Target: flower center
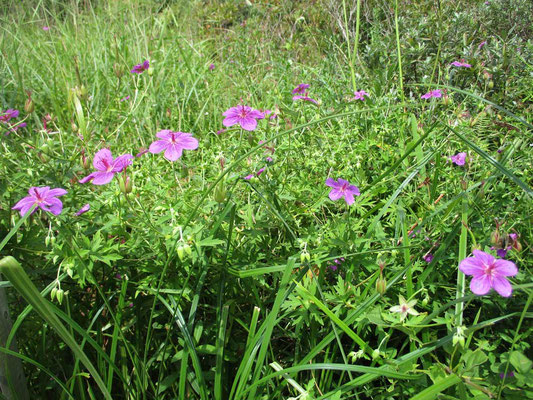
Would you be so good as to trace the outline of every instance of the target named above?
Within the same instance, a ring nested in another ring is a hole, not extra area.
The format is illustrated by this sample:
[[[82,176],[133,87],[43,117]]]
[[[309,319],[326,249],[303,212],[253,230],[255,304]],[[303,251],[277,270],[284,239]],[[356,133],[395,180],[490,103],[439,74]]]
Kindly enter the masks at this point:
[[[177,139],[175,133],[171,133],[171,137],[170,142],[171,144],[175,144],[177,143]]]
[[[406,313],[408,310],[408,306],[406,305],[401,305],[401,311],[402,313]]]
[[[348,183],[344,183],[340,189],[341,192],[346,192],[346,191],[348,188]]]
[[[241,107],[240,115],[239,113],[240,118],[246,118],[248,113],[247,112],[244,106]]]

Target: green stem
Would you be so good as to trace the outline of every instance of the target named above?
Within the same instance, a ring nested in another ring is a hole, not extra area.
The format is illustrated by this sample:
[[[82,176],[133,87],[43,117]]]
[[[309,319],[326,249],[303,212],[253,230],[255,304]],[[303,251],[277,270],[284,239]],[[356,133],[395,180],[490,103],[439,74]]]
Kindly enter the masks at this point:
[[[466,254],[468,231],[467,223],[468,221],[468,202],[466,193],[463,193],[462,206],[461,231],[460,238],[458,259],[458,263],[466,258]],[[456,298],[458,299],[464,297],[465,289],[465,274],[458,269]],[[455,310],[455,314],[457,323],[456,326],[463,326],[463,320],[464,302],[460,302],[456,304]]]
[[[403,79],[402,64],[400,44],[399,30],[398,19],[398,0],[395,0],[395,26],[396,36],[397,54],[398,60],[399,78],[401,97],[402,101],[405,101],[405,99],[403,87]]]

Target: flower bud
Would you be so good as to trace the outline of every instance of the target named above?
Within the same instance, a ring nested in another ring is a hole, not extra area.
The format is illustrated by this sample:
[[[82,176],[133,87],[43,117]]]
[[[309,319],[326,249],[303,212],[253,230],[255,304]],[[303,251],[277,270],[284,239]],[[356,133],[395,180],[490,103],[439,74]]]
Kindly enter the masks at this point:
[[[72,121],[71,128],[74,133],[78,132],[78,126],[73,122]]]
[[[310,261],[310,255],[307,251],[303,251],[302,253],[301,251],[300,258],[302,264],[303,264]]]
[[[513,243],[512,247],[518,252],[520,252],[522,250],[522,246],[520,242],[517,240],[516,239]]]
[[[183,261],[185,258],[185,249],[183,245],[179,245],[176,250],[180,261]]]
[[[383,295],[386,291],[387,284],[386,279],[381,276],[377,279],[376,284],[376,290],[379,294]]]
[[[226,191],[224,181],[220,181],[217,185],[214,191],[214,198],[217,203],[222,203],[225,201],[226,197]]]
[[[55,299],[58,291],[57,287],[54,287],[51,291],[50,295],[52,302]]]
[[[56,295],[57,301],[58,299],[59,304],[63,304],[62,303],[64,296],[64,291],[61,289],[57,289]]]
[[[377,349],[373,350],[373,351],[371,355],[372,359],[376,359],[380,357],[381,353],[378,349]]]
[[[50,235],[46,236],[45,241],[45,245],[47,248],[50,244],[50,236],[48,236]]]
[[[90,168],[90,164],[85,154],[82,154],[81,159],[81,164],[82,168],[86,170]]]
[[[468,186],[467,182],[463,179],[461,181],[461,185],[462,189],[466,191],[468,187]]]
[[[489,89],[493,89],[494,87],[494,83],[491,79],[491,81],[489,81],[488,86]]]
[[[122,177],[119,180],[119,187],[122,193],[126,194],[131,193],[132,189],[132,182],[129,176],[124,177],[126,178]]]
[[[491,243],[495,245],[500,243],[500,235],[498,230],[497,229],[493,231],[491,235]]]
[[[33,112],[35,108],[34,105],[34,103],[31,97],[28,97],[28,98],[25,103],[24,109],[27,114],[29,114]]]
[[[184,247],[185,252],[187,256],[191,256],[192,252],[192,249],[190,245],[188,244],[186,244],[182,247]]]
[[[121,78],[124,72],[124,69],[122,65],[118,63],[116,63],[113,65],[113,69],[115,74],[117,78]]]

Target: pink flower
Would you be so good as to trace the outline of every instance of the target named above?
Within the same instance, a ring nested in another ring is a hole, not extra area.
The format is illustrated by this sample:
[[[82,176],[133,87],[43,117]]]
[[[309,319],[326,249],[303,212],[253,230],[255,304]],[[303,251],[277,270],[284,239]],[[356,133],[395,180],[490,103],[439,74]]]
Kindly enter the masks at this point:
[[[150,61],[146,60],[141,64],[139,64],[135,65],[131,71],[131,73],[138,74],[139,74],[143,72],[148,69],[149,69],[149,62]]]
[[[223,126],[229,127],[238,124],[240,125],[242,129],[249,131],[255,130],[257,126],[257,119],[264,119],[264,114],[258,110],[253,109],[250,107],[242,105],[238,105],[227,110],[222,115],[226,117],[223,121]]]
[[[437,90],[430,91],[427,93],[421,96],[421,99],[440,98],[442,97],[442,93],[441,90],[437,89]]]
[[[354,92],[354,100],[359,100],[364,101],[365,99],[364,95],[365,96],[369,97],[369,95],[366,91],[362,90]]]
[[[317,105],[318,105],[318,102],[315,100],[309,97],[307,94],[307,93],[302,96],[303,95],[299,95],[293,96],[293,101],[298,100],[308,101],[313,103]]]
[[[19,111],[15,109],[7,109],[7,110],[1,113],[0,114],[0,122],[7,122],[11,120],[9,119],[15,118],[19,116]]]
[[[459,166],[463,166],[465,164],[466,156],[467,155],[465,152],[461,152],[453,156],[449,157],[452,162]]]
[[[508,276],[514,276],[519,272],[516,266],[513,262],[506,260],[496,259],[491,255],[479,250],[473,250],[474,257],[468,257],[460,262],[459,268],[464,274],[473,276],[470,285],[472,292],[477,295],[486,295],[493,287],[502,297],[510,297],[512,293],[512,289],[511,285],[506,278]]]
[[[295,89],[292,90],[292,94],[296,94],[297,93],[301,94],[305,94],[307,90],[310,86],[309,84],[298,84]]]
[[[79,216],[89,211],[90,209],[90,204],[87,203],[82,207],[74,214],[77,216]]]
[[[194,150],[198,148],[199,144],[198,140],[193,137],[191,133],[177,132],[169,130],[161,130],[155,136],[161,139],[152,143],[149,148],[150,153],[159,153],[165,150],[164,157],[171,161],[176,161],[181,157],[184,149],[189,150]]]
[[[126,101],[130,99],[130,95],[128,95],[123,98],[119,100],[122,102]]]
[[[434,258],[434,256],[430,253],[427,254],[423,257],[425,262],[430,263],[431,263],[431,262]]]
[[[209,68],[210,72],[211,71],[215,69],[215,65],[214,64],[210,64],[208,68]]]
[[[43,26],[42,29],[44,31],[49,31],[50,29],[50,27],[48,26]]]
[[[335,201],[343,197],[348,205],[354,204],[354,195],[359,197],[360,191],[356,186],[352,185],[347,181],[343,179],[339,178],[338,182],[332,179],[333,178],[328,178],[325,182],[327,186],[332,187],[332,189],[329,194],[329,198],[334,201]]]
[[[20,211],[21,216],[24,216],[34,205],[38,206],[33,210],[32,214],[39,208],[45,211],[48,211],[55,215],[59,215],[61,213],[63,206],[62,202],[57,197],[67,194],[66,190],[59,188],[51,189],[48,187],[32,187],[28,190],[29,196],[25,197],[18,202],[12,209]]]
[[[139,154],[138,152],[135,157],[138,158],[145,154],[149,152],[149,150],[145,148],[141,147],[139,150]]]
[[[110,182],[115,174],[123,171],[127,166],[131,165],[133,157],[131,154],[125,154],[114,159],[110,150],[108,149],[102,149],[96,153],[93,160],[93,167],[98,170],[78,181],[83,184],[91,180],[94,185],[103,185]]]
[[[453,66],[458,67],[471,68],[471,65],[467,63],[463,61],[455,61],[450,64]]]
[[[485,44],[486,46],[487,41],[483,41],[478,45],[478,49],[481,49]]]
[[[217,131],[216,134],[219,135],[227,131],[227,129],[221,129]]]

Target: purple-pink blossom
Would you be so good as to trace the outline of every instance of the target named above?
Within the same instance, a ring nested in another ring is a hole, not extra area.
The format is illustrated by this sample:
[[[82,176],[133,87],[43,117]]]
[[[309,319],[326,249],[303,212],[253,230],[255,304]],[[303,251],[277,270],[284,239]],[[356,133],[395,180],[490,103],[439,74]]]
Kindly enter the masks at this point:
[[[458,67],[471,68],[471,64],[466,63],[463,59],[462,61],[455,61],[450,64],[453,66]]]
[[[77,216],[79,216],[89,211],[90,209],[90,205],[91,204],[87,203],[78,210],[75,214]]]
[[[362,90],[354,92],[354,100],[359,100],[363,101],[365,100],[365,96],[369,97],[369,95],[366,91]]]
[[[145,60],[143,63],[135,65],[132,69],[130,73],[139,74],[143,72],[148,69],[150,65],[148,60]]]
[[[61,188],[50,189],[47,185],[46,187],[32,187],[28,190],[29,196],[25,197],[18,202],[16,204],[12,209],[20,211],[21,216],[24,216],[34,205],[38,206],[33,210],[32,215],[38,208],[50,212],[55,215],[59,215],[62,211],[63,205],[61,201],[57,197],[67,194],[67,191]]]
[[[100,149],[95,155],[93,161],[93,167],[97,170],[79,181],[81,184],[91,181],[95,185],[103,185],[110,182],[115,174],[123,171],[127,166],[131,165],[133,157],[131,154],[125,154],[114,159],[110,150],[108,149]]]
[[[218,135],[219,135],[227,131],[227,129],[223,129],[225,128],[219,130],[215,133]]]
[[[13,118],[17,118],[19,115],[19,111],[15,109],[8,109],[0,113],[0,122],[7,122],[11,120]]]
[[[193,137],[191,133],[177,132],[169,130],[161,130],[155,136],[161,139],[154,142],[150,145],[149,150],[152,153],[159,153],[165,150],[164,157],[170,161],[176,161],[181,157],[184,149],[189,150],[194,150],[198,148],[199,144],[198,140]]]
[[[483,41],[478,45],[478,49],[481,49],[485,44],[486,46],[487,41]]]
[[[358,187],[349,183],[349,182],[345,180],[340,178],[336,182],[333,178],[328,178],[325,182],[327,186],[331,187],[332,189],[329,194],[329,198],[334,201],[338,200],[343,197],[348,205],[354,204],[354,196],[359,196],[360,194]]]
[[[466,258],[460,262],[459,268],[464,274],[473,276],[470,285],[472,292],[477,295],[485,295],[492,289],[496,290],[502,297],[510,297],[512,293],[512,287],[506,277],[511,276],[515,276],[518,272],[516,265],[511,261],[500,259],[496,259],[491,255],[479,250],[473,250],[474,256]]]
[[[253,109],[251,107],[243,105],[237,105],[236,107],[232,107],[225,111],[222,115],[226,117],[223,121],[223,126],[229,127],[238,124],[240,125],[242,129],[249,131],[255,130],[257,126],[257,119],[263,119],[264,115],[261,111]]]
[[[440,89],[436,89],[428,92],[420,97],[422,98],[421,99],[440,98],[442,97],[442,93]]]
[[[302,95],[299,95],[293,96],[293,101],[297,100],[301,100],[310,102],[315,104],[318,105],[318,103],[315,99],[311,98],[306,94]]]
[[[123,98],[119,100],[122,102],[126,101],[130,99],[130,95],[128,95]]]
[[[306,93],[307,89],[311,86],[308,84],[307,84],[301,83],[303,84],[298,84],[292,91],[293,94],[297,94],[297,93],[301,94]]]
[[[459,166],[463,166],[465,164],[466,156],[467,155],[466,152],[460,152],[453,156],[451,156],[449,157],[452,162]]]
[[[211,71],[215,69],[215,65],[211,63],[208,68],[209,68],[210,72]]]
[[[423,257],[425,262],[430,263],[431,263],[434,258],[434,255],[430,253],[427,254]]]

